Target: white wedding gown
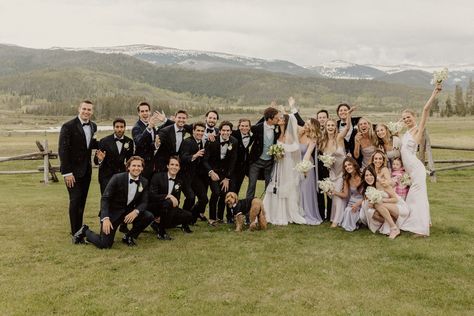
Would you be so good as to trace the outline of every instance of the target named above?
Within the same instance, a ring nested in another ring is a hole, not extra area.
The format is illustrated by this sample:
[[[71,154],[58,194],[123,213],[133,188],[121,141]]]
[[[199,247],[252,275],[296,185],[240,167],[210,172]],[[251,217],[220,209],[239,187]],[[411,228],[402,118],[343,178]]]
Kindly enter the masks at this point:
[[[285,155],[281,160],[274,162],[271,180],[266,190],[263,202],[267,221],[275,225],[288,225],[288,223],[305,224],[304,211],[300,204],[300,193],[299,188],[301,175],[294,169],[297,163],[301,161],[300,149],[297,134],[297,124],[295,116],[290,114],[289,122],[285,134],[285,143],[276,142],[284,147]]]

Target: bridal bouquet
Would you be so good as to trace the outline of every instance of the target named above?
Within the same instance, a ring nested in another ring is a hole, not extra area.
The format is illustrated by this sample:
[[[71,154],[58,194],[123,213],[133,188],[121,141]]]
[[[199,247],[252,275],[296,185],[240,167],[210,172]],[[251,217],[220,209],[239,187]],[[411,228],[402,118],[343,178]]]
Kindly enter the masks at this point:
[[[334,183],[329,179],[331,178],[325,178],[324,180],[320,180],[318,181],[318,185],[321,190],[321,193],[327,193],[335,190],[335,188]]]
[[[442,69],[444,70],[439,71],[435,71],[433,74],[433,79],[431,80],[431,84],[433,85],[440,84],[445,80],[448,78],[448,69],[446,68]]]
[[[283,158],[285,154],[285,152],[283,146],[279,144],[274,144],[270,146],[268,151],[267,154],[274,157],[275,159],[279,160]]]
[[[296,165],[294,169],[300,173],[305,174],[310,170],[315,167],[309,160],[303,160],[296,164]]]
[[[404,185],[405,186],[411,186],[412,183],[411,178],[408,173],[404,173],[401,177],[400,180],[400,184]]]
[[[332,155],[328,154],[323,154],[318,157],[319,160],[323,162],[324,167],[329,168],[332,166],[336,159]]]
[[[387,125],[388,130],[389,130],[392,135],[397,135],[403,128],[403,124],[400,122],[389,122]]]
[[[365,195],[369,201],[370,203],[374,204],[379,203],[382,201],[383,195],[383,191],[377,190],[376,188],[369,186],[366,190]]]

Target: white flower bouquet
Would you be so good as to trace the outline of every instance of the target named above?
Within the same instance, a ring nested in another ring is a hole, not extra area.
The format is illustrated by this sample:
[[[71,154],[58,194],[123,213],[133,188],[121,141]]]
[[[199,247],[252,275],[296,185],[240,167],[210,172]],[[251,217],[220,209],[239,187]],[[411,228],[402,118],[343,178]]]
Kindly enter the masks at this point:
[[[403,125],[402,122],[389,122],[387,125],[388,130],[389,130],[392,135],[396,135],[403,129]]]
[[[370,203],[374,204],[379,203],[382,201],[383,195],[383,191],[378,190],[375,188],[371,186],[368,186],[366,190],[365,195]]]
[[[449,69],[445,68],[440,71],[435,71],[433,74],[433,79],[431,80],[431,84],[433,85],[440,84],[448,78],[448,70]]]
[[[277,160],[279,160],[283,158],[285,154],[285,151],[282,145],[278,144],[274,144],[270,146],[268,151],[267,154],[274,157]]]
[[[310,170],[315,167],[309,160],[303,160],[296,164],[296,165],[294,169],[300,173],[305,174]]]
[[[404,186],[411,186],[412,183],[411,178],[408,173],[404,173],[401,177],[400,180],[400,184],[402,184]]]
[[[326,178],[322,180],[320,180],[318,181],[318,185],[321,191],[321,193],[327,193],[335,190],[335,186],[333,182],[329,179],[331,178]]]
[[[319,156],[318,159],[323,162],[324,167],[329,168],[333,165],[336,159],[332,155],[324,153],[324,154]]]

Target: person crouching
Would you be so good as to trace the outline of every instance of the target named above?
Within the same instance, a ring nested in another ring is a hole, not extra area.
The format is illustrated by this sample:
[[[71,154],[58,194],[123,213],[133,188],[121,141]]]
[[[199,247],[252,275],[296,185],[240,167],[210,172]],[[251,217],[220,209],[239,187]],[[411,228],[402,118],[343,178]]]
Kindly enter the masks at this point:
[[[250,218],[250,226],[249,228],[251,231],[260,229],[261,230],[266,230],[267,226],[267,223],[263,206],[262,200],[258,198],[248,198],[239,200],[237,194],[233,192],[228,192],[225,197],[225,202],[234,218],[234,222],[236,223],[236,227],[235,231],[239,232],[242,231],[246,215],[248,214]]]

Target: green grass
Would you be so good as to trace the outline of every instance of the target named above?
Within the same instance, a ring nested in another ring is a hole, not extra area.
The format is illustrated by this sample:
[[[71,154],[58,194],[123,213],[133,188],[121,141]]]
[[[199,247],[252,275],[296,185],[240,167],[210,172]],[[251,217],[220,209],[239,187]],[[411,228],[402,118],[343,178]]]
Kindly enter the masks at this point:
[[[199,223],[193,228],[194,234],[184,235],[178,230],[169,230],[175,241],[159,242],[149,229],[141,235],[136,248],[128,248],[118,239],[112,250],[99,250],[91,245],[72,245],[68,235],[67,192],[63,183],[44,185],[40,183],[41,174],[13,176],[0,174],[0,243],[0,315],[170,315],[242,315],[249,314],[284,315],[323,314],[350,315],[472,315],[474,311],[474,246],[474,198],[472,193],[474,172],[473,168],[439,173],[437,183],[428,183],[433,225],[430,238],[414,238],[406,232],[393,241],[365,230],[349,233],[339,229],[330,229],[328,223],[317,227],[307,226],[270,227],[266,232],[233,232],[233,227],[225,225],[215,228]],[[34,136],[0,137],[1,156],[34,151]],[[95,171],[84,221],[97,231],[97,212],[99,205],[99,188]],[[0,163],[0,170],[33,169],[42,162]],[[49,142],[57,143],[53,135]],[[449,155],[440,151],[439,156]]]

